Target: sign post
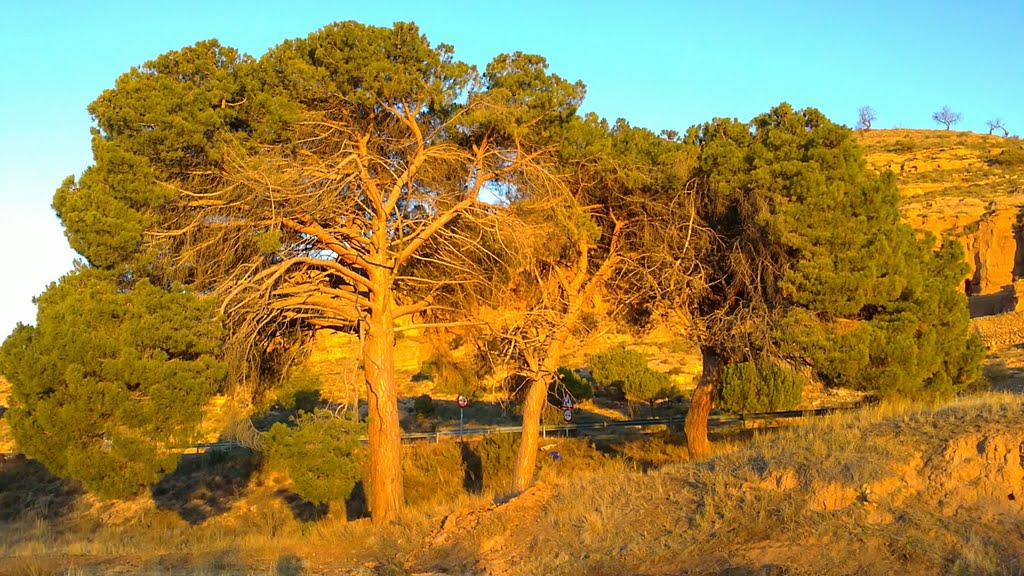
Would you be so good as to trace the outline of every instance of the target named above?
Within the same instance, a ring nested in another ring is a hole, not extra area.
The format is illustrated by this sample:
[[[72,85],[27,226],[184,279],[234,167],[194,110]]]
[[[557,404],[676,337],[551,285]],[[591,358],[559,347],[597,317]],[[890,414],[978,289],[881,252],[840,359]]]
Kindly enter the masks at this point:
[[[572,398],[568,391],[564,395],[563,402],[561,406],[563,410],[563,418],[566,423],[571,423],[573,416],[572,412],[573,404]],[[569,433],[568,429],[566,429],[566,437],[568,437]]]
[[[468,406],[469,401],[468,398],[463,395],[459,395],[457,399],[457,403],[460,408],[460,442],[463,441],[464,427],[464,408]]]

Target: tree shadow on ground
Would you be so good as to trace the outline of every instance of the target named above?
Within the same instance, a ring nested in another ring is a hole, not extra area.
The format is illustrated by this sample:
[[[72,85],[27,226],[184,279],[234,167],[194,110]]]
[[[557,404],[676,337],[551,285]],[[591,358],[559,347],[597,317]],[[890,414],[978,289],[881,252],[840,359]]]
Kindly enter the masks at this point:
[[[84,492],[82,486],[77,482],[60,478],[54,475],[38,461],[26,457],[22,454],[0,456],[0,521],[5,523],[25,519],[39,519],[50,521],[61,519],[70,513],[76,501]]]
[[[201,454],[183,455],[175,471],[167,475],[152,488],[152,496],[158,508],[177,512],[182,519],[193,525],[199,524],[212,517],[229,511],[233,502],[239,498],[260,464],[259,455],[244,447],[216,448]]]
[[[279,489],[274,493],[283,500],[296,520],[302,522],[312,522],[321,520],[326,517],[329,511],[329,504],[315,504],[304,499],[296,493],[285,489]]]
[[[370,517],[370,512],[365,487],[364,480],[357,481],[351,493],[345,501],[346,519],[349,521]]]
[[[460,451],[464,472],[463,487],[466,492],[470,494],[478,494],[482,492],[483,488],[483,468],[481,456],[467,443],[463,442],[460,445]]]

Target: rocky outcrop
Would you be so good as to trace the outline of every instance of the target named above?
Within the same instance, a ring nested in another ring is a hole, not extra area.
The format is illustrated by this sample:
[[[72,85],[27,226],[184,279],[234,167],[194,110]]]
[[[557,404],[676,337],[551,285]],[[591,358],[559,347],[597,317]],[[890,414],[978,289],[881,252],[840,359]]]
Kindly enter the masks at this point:
[[[965,280],[965,290],[972,295],[972,316],[984,315],[1013,310],[1018,299],[1012,286],[1014,279],[1024,274],[1024,254],[1018,221],[1024,209],[1024,165],[996,160],[1008,151],[1024,149],[1015,140],[989,135],[941,130],[897,130],[860,131],[856,134],[869,169],[879,172],[891,171],[896,176],[901,196],[901,212],[905,221],[917,230],[929,230],[939,238],[950,234],[962,243],[970,270]]]
[[[971,317],[984,316],[1017,310],[1018,302],[1024,302],[1024,285],[1014,282],[1017,277],[1024,276],[1024,237],[1019,221],[1024,208],[1016,202],[990,202],[986,205],[975,199],[946,199],[904,205],[903,210],[904,220],[917,230],[928,230],[940,238],[944,235],[951,235],[961,242],[969,269],[964,281],[964,289],[971,297]]]
[[[973,294],[993,294],[1002,292],[1012,286],[1014,278],[1018,276],[1024,263],[1024,252],[1021,247],[1022,241],[1018,220],[1021,208],[1016,206],[995,208],[983,215],[977,225],[977,230],[972,232],[967,231],[961,238],[971,270],[970,280]]]

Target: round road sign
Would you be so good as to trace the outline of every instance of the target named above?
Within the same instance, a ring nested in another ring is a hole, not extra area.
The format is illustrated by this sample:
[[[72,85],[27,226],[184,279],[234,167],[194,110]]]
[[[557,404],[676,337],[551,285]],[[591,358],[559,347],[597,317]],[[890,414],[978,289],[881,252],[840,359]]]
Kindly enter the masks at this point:
[[[570,409],[565,409],[563,413],[563,417],[566,422],[571,422],[573,417],[572,410]]]
[[[460,408],[464,408],[468,406],[469,402],[468,398],[462,395],[459,395],[457,399],[457,403]]]

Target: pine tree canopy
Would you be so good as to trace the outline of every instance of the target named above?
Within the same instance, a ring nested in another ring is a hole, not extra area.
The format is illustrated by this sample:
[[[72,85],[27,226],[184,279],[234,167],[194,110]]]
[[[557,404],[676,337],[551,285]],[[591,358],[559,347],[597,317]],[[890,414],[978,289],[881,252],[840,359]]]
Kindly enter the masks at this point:
[[[700,148],[695,173],[699,183],[698,213],[714,233],[705,238],[698,258],[709,270],[704,290],[695,300],[695,315],[704,321],[705,342],[730,362],[753,360],[765,354],[809,364],[826,383],[874,391],[884,395],[949,395],[973,383],[979,376],[980,343],[969,327],[965,297],[959,289],[966,269],[959,243],[946,240],[937,251],[934,236],[917,233],[900,221],[895,180],[891,173],[876,175],[868,171],[850,130],[832,123],[814,108],[796,111],[785,103],[747,123],[718,119],[690,130],[687,141]]]
[[[129,497],[139,494],[174,468],[178,456],[174,449],[192,445],[202,408],[225,380],[226,367],[219,359],[224,336],[217,325],[209,321],[211,301],[199,299],[179,285],[166,290],[142,279],[128,289],[112,272],[81,266],[50,286],[38,299],[37,326],[19,325],[0,348],[0,369],[12,384],[11,426],[20,447],[57,474],[79,480],[89,489],[108,497]]]

